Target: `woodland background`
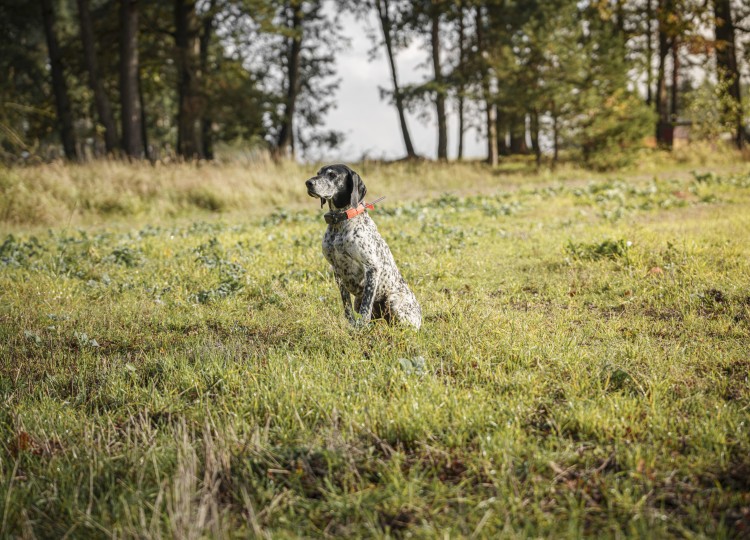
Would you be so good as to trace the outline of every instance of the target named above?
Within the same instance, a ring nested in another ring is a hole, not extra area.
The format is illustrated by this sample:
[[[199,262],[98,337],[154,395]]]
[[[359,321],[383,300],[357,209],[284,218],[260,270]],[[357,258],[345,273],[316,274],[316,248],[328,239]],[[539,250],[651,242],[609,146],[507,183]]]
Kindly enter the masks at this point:
[[[391,70],[391,85],[380,92],[397,109],[405,157],[417,158],[408,123],[416,118],[435,124],[438,160],[448,159],[448,113],[457,115],[457,159],[463,159],[465,134],[472,129],[485,141],[490,164],[510,154],[530,154],[557,162],[562,156],[601,170],[629,164],[643,145],[670,148],[685,141],[726,139],[741,149],[748,137],[747,73],[750,57],[750,6],[739,0],[671,0],[419,1],[183,0],[146,2],[134,0],[5,0],[0,8],[0,159],[7,163],[40,162],[61,156],[74,161],[110,155],[149,160],[203,159],[244,154],[309,160],[312,156],[333,155],[345,135],[326,127],[326,115],[335,104],[342,74],[336,71],[336,54],[348,45],[340,14],[377,22],[379,26],[365,25],[375,54],[385,54]],[[423,44],[426,78],[419,84],[406,84],[399,80],[398,53],[413,43]]]

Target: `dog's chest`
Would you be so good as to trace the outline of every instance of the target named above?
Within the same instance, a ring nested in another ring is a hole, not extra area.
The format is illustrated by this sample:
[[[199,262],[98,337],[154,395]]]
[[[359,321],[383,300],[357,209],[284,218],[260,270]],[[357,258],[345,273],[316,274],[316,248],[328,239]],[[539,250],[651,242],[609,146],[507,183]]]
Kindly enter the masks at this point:
[[[329,226],[323,238],[322,249],[324,255],[337,274],[351,292],[355,293],[364,286],[365,267],[372,266],[378,255],[377,231],[373,231],[367,222],[363,219],[355,222],[345,222],[337,226]]]

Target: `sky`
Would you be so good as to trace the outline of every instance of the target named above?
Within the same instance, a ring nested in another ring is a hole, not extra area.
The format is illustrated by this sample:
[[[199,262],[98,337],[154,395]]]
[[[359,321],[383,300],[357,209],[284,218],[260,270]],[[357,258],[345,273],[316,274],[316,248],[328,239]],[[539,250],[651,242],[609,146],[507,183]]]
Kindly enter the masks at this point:
[[[368,53],[372,44],[365,31],[367,23],[372,28],[380,30],[374,17],[367,22],[355,20],[351,14],[341,14],[339,23],[344,33],[351,41],[349,46],[342,49],[337,56],[337,71],[341,81],[337,96],[338,107],[327,115],[325,128],[341,131],[346,135],[341,147],[328,153],[327,158],[348,161],[360,160],[365,155],[371,159],[398,159],[406,155],[395,106],[380,98],[379,86],[392,90],[390,71],[382,45],[375,60],[368,61]],[[400,83],[416,83],[432,76],[431,68],[417,68],[429,58],[429,53],[423,43],[415,43],[405,50],[399,51],[396,60]],[[407,121],[414,146],[419,155],[435,158],[437,145],[437,132],[434,111],[430,110],[430,119],[426,122],[413,114],[407,115]],[[464,135],[464,157],[483,157],[486,153],[486,142],[477,139],[476,131],[470,130]],[[449,102],[448,142],[450,159],[456,156],[458,143],[456,114]]]

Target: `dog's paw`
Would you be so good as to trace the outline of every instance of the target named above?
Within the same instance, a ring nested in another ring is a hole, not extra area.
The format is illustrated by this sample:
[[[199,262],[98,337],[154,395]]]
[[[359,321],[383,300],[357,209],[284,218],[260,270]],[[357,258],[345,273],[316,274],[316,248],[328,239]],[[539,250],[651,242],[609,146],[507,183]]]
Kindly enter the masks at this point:
[[[370,322],[371,321],[360,318],[351,320],[350,321],[351,328],[358,331],[363,330],[369,327],[370,326]]]

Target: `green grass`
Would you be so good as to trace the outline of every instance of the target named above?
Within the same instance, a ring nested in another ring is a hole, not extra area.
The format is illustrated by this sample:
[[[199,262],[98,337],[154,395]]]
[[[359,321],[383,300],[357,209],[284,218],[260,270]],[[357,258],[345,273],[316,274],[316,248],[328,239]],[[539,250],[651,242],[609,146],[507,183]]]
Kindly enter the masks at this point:
[[[33,218],[5,203],[0,248],[0,530],[1,537],[394,537],[744,537],[750,532],[750,172],[740,165],[710,173],[668,172],[584,177],[572,170],[554,173],[496,175],[479,165],[374,165],[362,176],[373,194],[389,197],[373,216],[422,304],[425,324],[419,333],[378,323],[358,332],[346,326],[331,274],[319,250],[324,221],[300,185],[310,172],[292,165],[248,171],[248,183],[232,167],[136,167],[128,184],[125,165],[97,165],[3,171],[4,182]],[[98,195],[119,205],[118,195],[132,194],[132,205],[116,212],[91,203]],[[185,182],[194,184],[202,195],[186,199]],[[114,187],[103,173],[109,167],[117,178]]]

